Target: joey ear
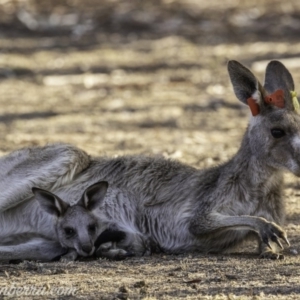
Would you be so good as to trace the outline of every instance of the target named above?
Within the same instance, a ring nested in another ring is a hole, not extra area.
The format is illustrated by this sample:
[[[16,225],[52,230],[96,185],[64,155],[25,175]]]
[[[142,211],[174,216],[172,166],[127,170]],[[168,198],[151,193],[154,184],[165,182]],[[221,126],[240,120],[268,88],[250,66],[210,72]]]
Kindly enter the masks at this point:
[[[261,104],[261,85],[259,82],[249,69],[244,66],[235,60],[228,61],[228,71],[230,78],[235,94],[240,101],[248,105],[247,101],[250,97],[254,98],[257,104]]]
[[[91,211],[95,209],[99,206],[100,206],[104,199],[106,195],[108,187],[108,183],[105,181],[101,181],[90,186],[86,189],[80,201],[79,201],[81,206],[82,205],[87,209]]]
[[[290,91],[294,91],[294,82],[292,76],[285,66],[280,62],[275,60],[270,62],[267,66],[266,70],[264,87],[267,91],[268,93],[272,93],[279,89],[281,89],[289,93]]]
[[[54,215],[58,217],[62,216],[66,211],[69,206],[69,205],[57,196],[48,191],[38,188],[34,187],[33,186],[32,191],[35,196],[35,198],[39,203],[42,209],[46,211],[48,213]]]

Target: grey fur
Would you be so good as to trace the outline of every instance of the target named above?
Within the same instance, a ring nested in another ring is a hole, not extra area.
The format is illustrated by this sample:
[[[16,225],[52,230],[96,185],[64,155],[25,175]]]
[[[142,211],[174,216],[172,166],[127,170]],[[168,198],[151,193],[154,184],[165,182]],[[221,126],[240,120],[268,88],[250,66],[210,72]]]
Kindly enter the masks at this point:
[[[93,212],[101,203],[104,199],[107,189],[107,183],[103,182],[97,183],[92,186],[87,188],[79,201],[72,206],[62,200],[57,196],[48,191],[38,188],[32,188],[34,196],[19,202],[27,191],[31,183],[25,176],[22,183],[14,178],[20,178],[20,170],[24,172],[23,176],[28,173],[31,178],[41,178],[40,185],[49,185],[54,186],[59,182],[63,183],[70,175],[64,175],[64,178],[60,178],[55,182],[52,181],[53,177],[50,177],[51,181],[47,181],[49,178],[40,170],[52,170],[58,162],[63,162],[62,158],[52,157],[53,163],[51,169],[48,161],[53,149],[65,149],[61,152],[66,155],[65,160],[70,153],[80,154],[76,157],[77,163],[73,165],[72,160],[74,157],[70,156],[71,162],[66,166],[76,169],[70,169],[70,174],[73,174],[78,169],[77,165],[83,165],[79,158],[84,158],[84,153],[73,147],[66,145],[53,145],[46,148],[25,149],[11,154],[12,162],[15,163],[15,158],[24,158],[24,161],[19,160],[19,164],[14,164],[16,167],[11,174],[7,173],[8,178],[15,180],[17,187],[24,187],[24,195],[22,192],[19,199],[16,198],[16,192],[11,194],[10,202],[4,204],[11,207],[0,213],[0,260],[31,259],[49,261],[64,254],[62,260],[67,261],[76,259],[78,255],[85,256],[91,255],[94,251],[94,243],[101,231],[98,225],[98,221]],[[47,158],[44,169],[37,169],[34,163],[34,158],[26,155],[31,152],[37,154],[37,163],[40,164],[39,157]],[[5,158],[7,165],[10,160],[7,155]],[[63,164],[59,167],[67,171],[67,169]],[[67,174],[68,172],[59,172],[56,174]],[[39,174],[39,176],[34,176],[34,173]]]
[[[69,183],[90,164],[90,157],[83,151],[75,147],[64,144],[54,144],[44,147],[35,147],[18,150],[0,159],[1,174],[0,179],[0,186],[2,190],[0,197],[0,260],[31,259],[47,261],[63,255],[62,261],[75,260],[78,255],[85,256],[91,255],[94,251],[94,242],[101,232],[101,228],[94,212],[104,199],[108,186],[106,182],[99,182],[87,187],[83,192],[81,198],[74,201],[68,197],[69,203],[65,202],[53,193],[43,189],[55,190]],[[66,229],[72,230],[73,234],[66,234]],[[107,251],[106,256],[110,257],[111,252]]]
[[[158,157],[128,156],[113,158],[91,158],[86,167],[65,184],[61,184],[52,189],[60,197],[77,202],[86,188],[92,184],[101,180],[108,181],[110,186],[104,201],[95,212],[102,231],[108,228],[125,231],[127,238],[118,243],[118,247],[140,254],[149,253],[154,250],[175,253],[190,251],[219,252],[239,244],[248,237],[254,237],[259,241],[261,257],[280,258],[278,248],[282,247],[280,238],[288,244],[286,234],[282,228],[285,215],[284,202],[282,198],[283,182],[283,172],[287,170],[300,177],[300,117],[291,104],[291,98],[289,89],[293,87],[292,76],[280,62],[273,61],[268,65],[264,88],[249,70],[236,61],[229,61],[228,69],[235,93],[240,101],[246,103],[248,98],[252,96],[260,107],[260,114],[251,118],[238,152],[231,160],[219,166],[205,170],[199,170],[179,162]],[[277,89],[284,89],[286,107],[281,109],[264,102],[262,97]],[[284,130],[285,134],[282,138],[274,138],[270,131],[274,129]],[[75,150],[79,158],[85,156]],[[43,182],[37,181],[34,185],[39,186]],[[54,156],[51,165],[57,163]]]

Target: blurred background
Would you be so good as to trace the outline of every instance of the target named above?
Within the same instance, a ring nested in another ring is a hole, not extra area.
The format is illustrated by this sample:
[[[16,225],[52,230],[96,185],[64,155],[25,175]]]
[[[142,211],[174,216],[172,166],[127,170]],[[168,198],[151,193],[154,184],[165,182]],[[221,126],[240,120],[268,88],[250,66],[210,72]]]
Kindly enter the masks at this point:
[[[235,59],[250,67],[262,81],[265,64],[272,59],[281,59],[290,69],[297,84],[300,77],[300,0],[281,1],[273,0],[226,0],[222,1],[182,0],[84,0],[0,0],[0,155],[17,148],[60,141],[72,143],[95,155],[115,155],[136,153],[157,154],[175,158],[200,167],[206,167],[226,160],[236,152],[247,123],[249,111],[235,98],[227,75],[226,64],[229,59]]]

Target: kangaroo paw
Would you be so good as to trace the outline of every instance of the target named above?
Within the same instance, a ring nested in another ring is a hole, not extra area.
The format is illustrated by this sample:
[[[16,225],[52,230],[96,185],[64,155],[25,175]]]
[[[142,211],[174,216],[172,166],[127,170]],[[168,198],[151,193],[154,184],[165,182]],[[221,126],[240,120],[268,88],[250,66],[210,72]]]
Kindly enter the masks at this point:
[[[283,246],[280,240],[281,238],[289,247],[290,245],[290,244],[287,238],[286,232],[279,226],[274,223],[270,222],[265,224],[261,229],[259,233],[262,241],[265,244],[270,248],[270,251],[272,249],[270,241],[276,243],[283,250]]]
[[[284,259],[284,255],[280,253],[277,253],[271,250],[267,250],[265,251],[260,254],[260,258],[267,259],[277,260],[280,259]]]
[[[75,261],[77,259],[78,255],[76,251],[74,250],[68,250],[70,251],[66,254],[62,256],[61,255],[60,262],[65,263],[72,262],[70,261]]]
[[[131,252],[124,250],[125,249],[116,248],[115,243],[109,242],[104,244],[103,244],[97,249],[96,253],[96,257],[101,257],[110,259],[115,260],[123,260],[127,258],[127,257],[131,257],[135,255]]]

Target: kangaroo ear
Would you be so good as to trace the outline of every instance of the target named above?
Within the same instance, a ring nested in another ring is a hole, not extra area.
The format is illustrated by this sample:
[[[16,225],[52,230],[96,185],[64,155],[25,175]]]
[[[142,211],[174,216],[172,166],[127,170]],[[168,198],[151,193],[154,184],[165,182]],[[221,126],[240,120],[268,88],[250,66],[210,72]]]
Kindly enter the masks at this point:
[[[245,104],[250,104],[246,101],[251,97],[256,101],[258,105],[261,105],[262,100],[261,93],[262,88],[259,82],[249,69],[248,69],[237,61],[232,60],[228,62],[228,70],[230,78],[235,94],[239,100]]]
[[[268,93],[272,93],[279,89],[283,89],[281,90],[286,91],[289,93],[290,91],[294,91],[294,82],[292,76],[285,66],[280,62],[275,60],[270,62],[267,66],[266,70],[264,87]]]
[[[35,198],[39,203],[42,209],[46,211],[48,213],[54,215],[58,217],[62,216],[66,211],[69,206],[69,205],[57,196],[48,191],[34,187],[31,189],[35,196]]]
[[[83,206],[87,209],[91,211],[97,208],[103,201],[107,192],[108,187],[108,183],[106,181],[102,181],[94,184],[88,187],[85,191],[79,204]]]

